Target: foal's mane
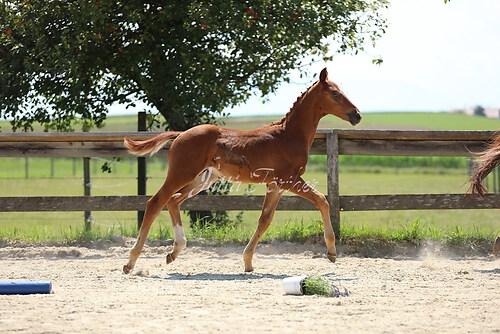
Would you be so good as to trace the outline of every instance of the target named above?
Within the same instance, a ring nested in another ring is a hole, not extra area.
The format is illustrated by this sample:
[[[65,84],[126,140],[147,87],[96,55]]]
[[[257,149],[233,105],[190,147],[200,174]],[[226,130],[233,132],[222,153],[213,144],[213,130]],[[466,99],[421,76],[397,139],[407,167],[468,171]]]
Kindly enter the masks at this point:
[[[281,125],[286,121],[296,108],[298,104],[305,96],[316,83],[316,82],[309,87],[299,96],[290,109],[281,120],[272,122],[271,125]]]

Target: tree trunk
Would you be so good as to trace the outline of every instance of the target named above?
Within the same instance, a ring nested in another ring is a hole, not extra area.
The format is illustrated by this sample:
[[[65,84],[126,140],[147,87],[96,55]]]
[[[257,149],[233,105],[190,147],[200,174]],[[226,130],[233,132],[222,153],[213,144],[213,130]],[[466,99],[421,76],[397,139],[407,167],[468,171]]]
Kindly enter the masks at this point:
[[[178,109],[176,110],[169,105],[165,103],[158,104],[155,104],[160,113],[165,119],[167,123],[167,128],[164,130],[179,131],[184,131],[188,129],[194,125],[186,124],[185,120],[182,114]]]

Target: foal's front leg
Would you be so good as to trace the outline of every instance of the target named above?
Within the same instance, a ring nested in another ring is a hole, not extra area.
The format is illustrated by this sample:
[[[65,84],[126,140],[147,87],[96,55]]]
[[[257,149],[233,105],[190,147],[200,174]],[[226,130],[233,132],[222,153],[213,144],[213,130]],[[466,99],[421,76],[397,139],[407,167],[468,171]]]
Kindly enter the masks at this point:
[[[293,188],[289,189],[293,193],[308,200],[318,208],[321,212],[324,230],[324,237],[327,249],[327,257],[331,262],[335,262],[337,257],[335,242],[335,236],[331,222],[330,215],[330,206],[325,196],[317,190],[308,185],[301,177],[298,183],[296,183]]]
[[[247,245],[244,251],[243,255],[245,272],[249,272],[253,271],[252,261],[253,255],[255,251],[257,245],[262,236],[268,228],[272,220],[277,206],[281,197],[283,190],[279,189],[277,186],[268,184],[266,193],[260,218],[259,219],[258,226],[256,231]]]

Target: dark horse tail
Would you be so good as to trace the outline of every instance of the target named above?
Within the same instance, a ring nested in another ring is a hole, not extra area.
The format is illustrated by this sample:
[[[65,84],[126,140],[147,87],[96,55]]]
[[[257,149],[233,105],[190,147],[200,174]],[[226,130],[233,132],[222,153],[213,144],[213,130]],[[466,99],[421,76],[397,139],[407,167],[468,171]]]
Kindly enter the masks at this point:
[[[124,137],[124,145],[127,150],[132,154],[138,156],[143,156],[149,154],[150,156],[156,153],[169,142],[175,139],[182,132],[168,131],[169,132],[162,133],[150,139],[142,141],[135,141]]]
[[[500,165],[500,133],[494,142],[483,152],[479,156],[477,160],[481,163],[470,180],[470,187],[469,191],[474,195],[484,196],[487,192],[487,188],[483,184],[482,182],[487,175],[496,167]]]

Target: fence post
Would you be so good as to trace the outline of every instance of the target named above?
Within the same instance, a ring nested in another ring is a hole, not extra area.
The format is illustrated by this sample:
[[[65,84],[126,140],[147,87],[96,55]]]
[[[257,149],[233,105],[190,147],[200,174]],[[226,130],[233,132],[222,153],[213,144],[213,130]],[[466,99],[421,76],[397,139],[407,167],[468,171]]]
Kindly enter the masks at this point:
[[[90,159],[89,157],[85,157],[83,158],[84,176],[84,196],[90,196],[91,194],[91,190],[90,169]],[[85,230],[90,232],[91,228],[92,219],[91,215],[91,211],[85,211],[84,213],[85,225]]]
[[[146,195],[147,168],[146,161],[146,157],[138,157],[137,160],[138,165],[137,188],[137,195]],[[146,131],[147,124],[146,116],[146,112],[138,112],[138,131]],[[137,214],[138,225],[138,229],[140,229],[144,215],[145,211],[138,211]]]
[[[339,158],[338,135],[333,131],[326,134],[327,165],[327,198],[330,205],[330,218],[336,238],[340,238],[340,207],[339,184]]]

